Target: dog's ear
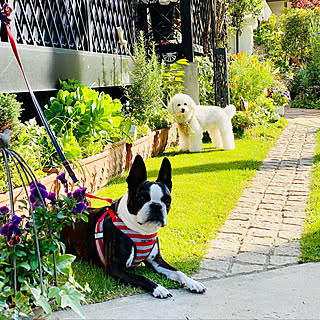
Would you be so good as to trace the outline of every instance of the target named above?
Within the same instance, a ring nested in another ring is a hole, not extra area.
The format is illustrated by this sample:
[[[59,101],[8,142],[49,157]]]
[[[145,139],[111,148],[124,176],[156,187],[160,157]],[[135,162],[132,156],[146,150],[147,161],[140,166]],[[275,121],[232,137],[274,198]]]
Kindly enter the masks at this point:
[[[146,167],[144,163],[143,159],[140,155],[136,155],[128,176],[126,180],[128,184],[128,186],[132,186],[137,185],[147,180],[147,176]]]
[[[172,187],[171,170],[171,165],[169,159],[165,157],[162,162],[158,177],[156,181],[159,182],[164,183],[168,188],[171,192]]]

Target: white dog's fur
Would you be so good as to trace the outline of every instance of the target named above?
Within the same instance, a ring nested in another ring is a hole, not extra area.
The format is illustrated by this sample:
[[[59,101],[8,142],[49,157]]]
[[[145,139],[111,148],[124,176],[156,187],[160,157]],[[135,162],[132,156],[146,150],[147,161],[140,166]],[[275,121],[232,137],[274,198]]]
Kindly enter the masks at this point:
[[[171,100],[168,106],[168,110],[174,117],[178,124],[179,142],[178,148],[182,151],[199,152],[202,150],[202,139],[204,130],[208,132],[212,141],[214,147],[220,147],[226,150],[231,150],[235,148],[234,138],[231,120],[236,111],[235,105],[229,105],[225,108],[221,108],[216,106],[207,106],[197,105],[191,97],[185,94],[176,94]]]

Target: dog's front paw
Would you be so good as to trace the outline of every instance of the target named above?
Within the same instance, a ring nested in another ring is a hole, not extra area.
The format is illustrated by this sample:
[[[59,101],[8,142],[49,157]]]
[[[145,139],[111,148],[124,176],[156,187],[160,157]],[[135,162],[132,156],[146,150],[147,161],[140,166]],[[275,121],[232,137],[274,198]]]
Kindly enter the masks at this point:
[[[196,293],[205,293],[206,291],[206,287],[201,283],[190,278],[189,278],[185,284],[191,292]]]
[[[154,297],[162,299],[165,298],[172,297],[172,295],[167,289],[160,285],[159,285],[153,290],[152,294]]]

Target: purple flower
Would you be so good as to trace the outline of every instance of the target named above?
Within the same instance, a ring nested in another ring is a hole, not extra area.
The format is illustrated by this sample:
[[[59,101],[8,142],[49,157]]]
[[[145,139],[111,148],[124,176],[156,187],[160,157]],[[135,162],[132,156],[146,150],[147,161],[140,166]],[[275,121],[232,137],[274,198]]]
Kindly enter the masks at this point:
[[[12,216],[12,221],[3,225],[1,229],[0,230],[0,235],[7,237],[7,241],[10,246],[13,246],[20,243],[21,242],[21,238],[20,237],[22,234],[22,232],[20,228],[19,227],[19,223],[20,223],[22,219],[23,218],[15,215]]]
[[[51,192],[47,197],[48,200],[50,200],[52,205],[56,205],[56,194],[55,192]]]
[[[83,213],[81,212],[87,208],[87,207],[84,202],[79,202],[79,204],[78,202],[74,208],[73,207],[73,212],[74,214],[78,214]]]
[[[88,188],[84,187],[79,187],[81,188],[76,189],[73,194],[73,198],[78,202],[84,201],[86,197],[86,189]]]
[[[66,173],[64,172],[61,173],[61,174],[56,177],[56,179],[60,181],[65,187],[65,193],[69,192],[68,191],[68,183],[66,178],[65,177]]]
[[[9,213],[9,208],[5,206],[1,206],[3,207],[0,207],[0,215],[5,215]]]
[[[38,182],[36,182],[36,186],[33,182],[30,185],[30,200],[34,207],[35,206],[40,206],[41,204],[41,200],[45,200],[48,196],[48,193],[45,186]]]

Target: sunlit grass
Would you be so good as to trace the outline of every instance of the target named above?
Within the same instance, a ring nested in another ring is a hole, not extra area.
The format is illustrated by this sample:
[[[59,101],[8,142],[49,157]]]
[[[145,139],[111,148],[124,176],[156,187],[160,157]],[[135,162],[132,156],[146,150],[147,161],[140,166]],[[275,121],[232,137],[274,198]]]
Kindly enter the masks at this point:
[[[311,191],[309,197],[308,206],[307,208],[308,214],[306,219],[304,232],[300,241],[302,253],[300,257],[300,262],[313,262],[320,261],[320,195],[320,130],[317,133],[318,140],[317,138],[318,144],[314,160],[312,175]]]
[[[236,146],[235,150],[228,151],[212,148],[210,144],[205,144],[202,153],[179,153],[175,150],[170,150],[164,154],[146,161],[149,180],[155,180],[164,155],[171,161],[173,178],[172,205],[168,218],[168,225],[160,230],[159,234],[162,256],[171,264],[189,275],[199,270],[200,263],[206,252],[209,240],[214,237],[228,215],[236,205],[239,198],[279,135],[285,122],[281,121],[280,123],[256,128],[255,131],[236,141]],[[140,291],[129,286],[124,286],[113,280],[105,277],[102,270],[78,259],[75,269],[78,281],[82,283],[88,282],[92,288],[92,292],[88,298],[90,302],[106,300],[118,296],[133,294]],[[126,176],[99,190],[98,195],[102,197],[118,198],[126,192]],[[143,266],[135,269],[137,273],[145,275],[168,288],[177,287],[174,283],[161,276],[155,274]],[[104,201],[97,200],[92,203],[96,207],[107,205]]]

